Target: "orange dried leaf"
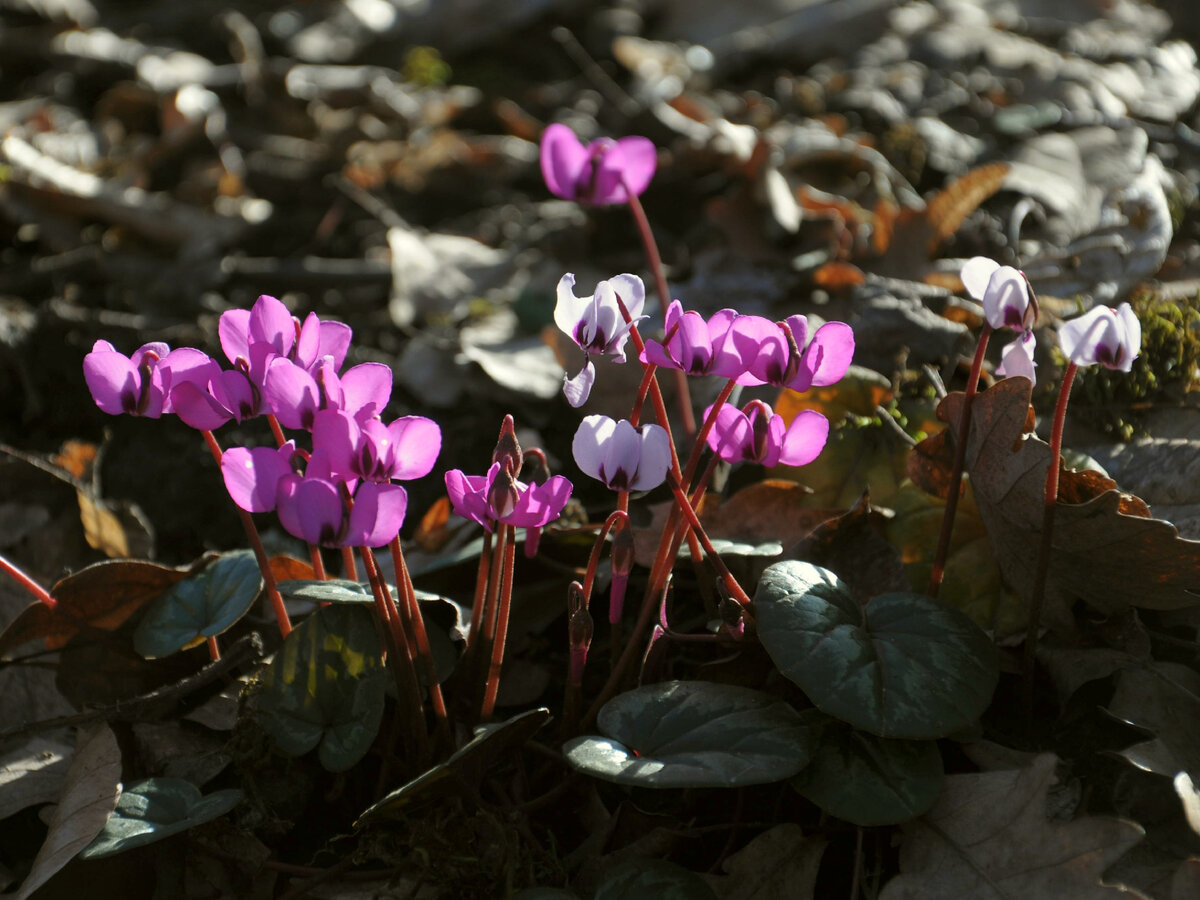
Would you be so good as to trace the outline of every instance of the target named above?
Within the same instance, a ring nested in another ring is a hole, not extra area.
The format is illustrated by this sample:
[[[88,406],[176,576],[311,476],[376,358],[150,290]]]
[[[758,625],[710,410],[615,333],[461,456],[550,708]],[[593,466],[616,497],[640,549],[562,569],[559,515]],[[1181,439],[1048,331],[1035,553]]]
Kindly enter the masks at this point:
[[[814,271],[813,278],[815,284],[833,290],[843,289],[864,283],[865,276],[861,269],[850,263],[834,261],[824,264]]]
[[[927,205],[925,217],[932,230],[929,245],[930,254],[962,225],[963,221],[985,201],[1000,189],[1009,170],[1009,164],[998,162],[977,167],[961,176],[936,195]]]

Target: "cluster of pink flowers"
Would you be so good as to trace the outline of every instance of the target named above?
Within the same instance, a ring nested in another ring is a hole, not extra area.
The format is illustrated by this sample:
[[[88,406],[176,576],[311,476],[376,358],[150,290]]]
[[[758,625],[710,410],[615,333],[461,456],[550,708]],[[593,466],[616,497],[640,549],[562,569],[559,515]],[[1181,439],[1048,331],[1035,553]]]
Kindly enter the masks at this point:
[[[312,451],[302,450],[293,438],[274,448],[230,448],[220,459],[223,479],[233,501],[248,513],[276,512],[285,530],[311,544],[323,546],[382,546],[397,534],[407,511],[407,491],[392,481],[420,478],[430,472],[441,449],[441,431],[434,421],[415,415],[385,423],[380,418],[393,389],[390,366],[367,362],[340,373],[352,337],[350,327],[309,315],[301,324],[278,299],[263,294],[250,310],[230,310],[221,315],[218,332],[229,369],[198,349],[148,344],[127,358],[106,341],[98,341],[84,360],[84,374],[96,404],[105,412],[156,417],[173,413],[190,426],[207,433],[231,420],[242,421],[270,414],[285,427],[310,433]]]

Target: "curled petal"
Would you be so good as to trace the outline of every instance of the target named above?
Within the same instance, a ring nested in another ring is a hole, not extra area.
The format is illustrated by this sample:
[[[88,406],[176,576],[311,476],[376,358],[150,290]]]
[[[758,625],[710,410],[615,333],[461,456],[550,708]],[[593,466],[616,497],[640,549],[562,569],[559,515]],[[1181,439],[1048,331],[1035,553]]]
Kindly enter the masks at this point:
[[[442,436],[440,427],[432,420],[418,415],[398,418],[387,426],[394,452],[391,477],[400,480],[409,480],[423,477],[431,471],[441,450]]]
[[[554,194],[564,199],[576,200],[578,179],[588,161],[589,153],[569,127],[556,123],[548,126],[543,133],[540,148],[540,161],[542,173],[548,188]]]
[[[811,375],[810,385],[815,386],[824,386],[833,384],[844,376],[852,361],[855,345],[853,329],[846,323],[834,321],[822,325],[814,335],[812,341],[805,350],[803,368],[807,368]]]
[[[1032,332],[1025,332],[1003,348],[1001,364],[996,368],[996,374],[1004,377],[1021,376],[1025,377],[1036,383],[1034,352],[1036,342]]]
[[[559,516],[570,497],[573,487],[570,481],[562,475],[556,475],[547,480],[544,484],[527,486],[521,494],[513,510],[503,519],[507,524],[528,528],[542,527]]]
[[[231,498],[242,509],[255,514],[275,510],[279,481],[286,476],[295,474],[290,463],[296,445],[290,441],[279,448],[262,447],[250,449],[241,447],[230,448],[222,456],[221,469],[224,482]]]
[[[491,518],[491,509],[486,496],[489,480],[488,476],[465,475],[461,470],[455,469],[446,472],[444,477],[447,493],[455,513],[461,517],[473,520],[482,525],[490,532],[494,524]],[[499,463],[494,463],[489,474],[493,477],[499,470]]]
[[[1128,372],[1140,350],[1141,332],[1140,324],[1126,302],[1117,310],[1099,305],[1078,318],[1063,323],[1059,330],[1060,346],[1064,354],[1077,365],[1084,366],[1100,363],[1110,368]]]
[[[608,279],[609,284],[623,302],[632,319],[637,319],[641,316],[645,301],[645,287],[641,278],[633,274],[623,273]]]
[[[595,380],[596,372],[595,367],[590,358],[585,361],[584,367],[575,376],[570,378],[564,377],[563,393],[569,404],[574,408],[578,408],[584,405],[588,399]]]
[[[343,394],[343,408],[361,421],[380,415],[387,404],[392,390],[393,374],[390,367],[382,363],[368,362],[353,367],[341,376],[341,387]]]
[[[1000,268],[1000,264],[986,257],[978,256],[970,259],[963,265],[960,274],[960,278],[967,292],[976,300],[982,301],[993,273]]]

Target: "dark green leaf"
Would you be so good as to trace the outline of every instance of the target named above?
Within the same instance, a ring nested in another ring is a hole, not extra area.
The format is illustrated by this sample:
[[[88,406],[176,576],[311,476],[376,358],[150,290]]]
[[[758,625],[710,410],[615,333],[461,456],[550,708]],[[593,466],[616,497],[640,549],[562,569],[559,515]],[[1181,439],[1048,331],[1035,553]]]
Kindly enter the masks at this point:
[[[243,792],[237,789],[220,790],[205,796],[190,782],[179,778],[157,777],[137,782],[125,789],[100,835],[80,853],[80,858],[93,859],[114,855],[136,847],[152,843],[212,820],[230,811],[242,800]]]
[[[298,756],[318,747],[321,764],[331,771],[342,771],[354,765],[366,752],[376,736],[382,716],[387,673],[382,663],[379,640],[371,611],[359,605],[345,604],[320,608],[298,625],[283,643],[262,680],[262,690],[253,698],[260,722],[286,754]]]
[[[596,724],[610,737],[582,736],[567,742],[563,752],[571,766],[602,779],[637,786],[663,788],[743,786],[781,780],[798,772],[810,759],[810,733],[792,706],[770,695],[742,687],[697,681],[676,681],[646,686],[614,697],[601,710]]]
[[[147,609],[134,634],[134,648],[146,658],[163,657],[222,633],[238,621],[250,608],[264,585],[253,552],[246,550],[224,553],[198,573],[181,581],[159,596]]]
[[[802,714],[818,734],[817,746],[810,764],[790,781],[794,788],[829,814],[858,825],[868,826],[897,824],[915,819],[932,807],[940,793],[943,780],[942,758],[935,741],[911,741],[881,738],[833,720],[814,710]]]
[[[648,859],[633,859],[621,863],[608,870],[602,878],[594,896],[596,900],[716,900],[716,894],[703,878],[698,874],[666,860]]]
[[[915,592],[876,595],[862,609],[845,586],[832,572],[807,563],[787,560],[769,567],[762,577],[754,601],[760,640],[783,674],[800,686],[818,708],[859,728],[884,737],[933,740],[973,724],[988,705],[998,678],[998,654],[991,640],[963,614]]]

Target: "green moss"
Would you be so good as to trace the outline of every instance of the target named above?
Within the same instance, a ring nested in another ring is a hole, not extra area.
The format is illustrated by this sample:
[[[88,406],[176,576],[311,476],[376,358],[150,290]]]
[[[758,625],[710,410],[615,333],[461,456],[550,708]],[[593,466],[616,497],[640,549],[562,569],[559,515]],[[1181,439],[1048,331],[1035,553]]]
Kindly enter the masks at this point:
[[[1185,394],[1200,388],[1200,295],[1180,300],[1163,298],[1150,291],[1133,297],[1130,302],[1142,325],[1142,349],[1129,374],[1097,366],[1079,370],[1070,404],[1071,415],[1126,441],[1139,431],[1139,414],[1159,402],[1176,402]]]
[[[422,86],[441,86],[447,84],[451,76],[451,68],[442,58],[439,52],[434,47],[418,46],[410,49],[405,55],[401,71],[406,81]]]

